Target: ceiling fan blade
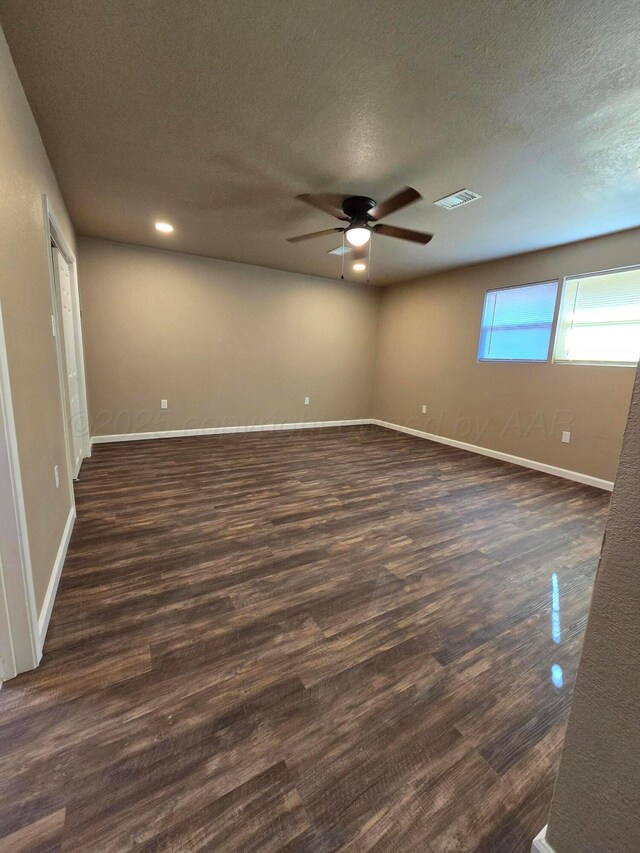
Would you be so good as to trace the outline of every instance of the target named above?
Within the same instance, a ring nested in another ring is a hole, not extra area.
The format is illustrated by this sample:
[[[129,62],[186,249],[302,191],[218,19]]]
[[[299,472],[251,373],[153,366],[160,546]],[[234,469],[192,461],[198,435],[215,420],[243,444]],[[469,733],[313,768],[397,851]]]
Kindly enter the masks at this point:
[[[345,221],[349,221],[342,209],[342,201],[348,196],[344,196],[333,193],[320,193],[318,194],[303,194],[295,196],[297,199],[309,205],[341,220]]]
[[[423,232],[421,232],[386,224],[379,224],[373,227],[374,232],[391,237],[418,243],[425,245],[431,241],[434,235]]]
[[[368,215],[370,219],[377,221],[419,200],[423,197],[413,188],[406,186],[395,194],[379,204],[369,211]]]
[[[288,242],[294,243],[317,237],[326,235],[338,232],[343,232],[345,229],[341,227],[336,227],[328,229],[309,233],[295,237],[287,238]]]

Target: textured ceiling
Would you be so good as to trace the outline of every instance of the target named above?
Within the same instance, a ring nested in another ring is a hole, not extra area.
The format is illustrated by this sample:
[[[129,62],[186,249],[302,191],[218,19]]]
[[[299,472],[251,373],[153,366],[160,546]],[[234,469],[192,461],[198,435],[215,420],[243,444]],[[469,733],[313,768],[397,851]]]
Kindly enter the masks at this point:
[[[419,274],[633,227],[640,223],[640,78],[638,66],[640,23],[637,0],[341,0],[35,0],[1,0],[0,19],[74,223],[83,234],[331,277],[340,276],[340,259],[325,254],[338,243],[332,236],[292,246],[285,237],[338,224],[334,220],[295,201],[296,193],[337,191],[370,195],[378,201],[404,184],[414,185],[426,199],[387,220],[392,223],[434,232],[435,238],[426,248],[377,236],[373,245],[372,279],[379,284],[415,277]],[[477,191],[484,198],[450,213],[431,202],[464,186]],[[156,218],[175,224],[175,234],[164,238],[152,229]]]

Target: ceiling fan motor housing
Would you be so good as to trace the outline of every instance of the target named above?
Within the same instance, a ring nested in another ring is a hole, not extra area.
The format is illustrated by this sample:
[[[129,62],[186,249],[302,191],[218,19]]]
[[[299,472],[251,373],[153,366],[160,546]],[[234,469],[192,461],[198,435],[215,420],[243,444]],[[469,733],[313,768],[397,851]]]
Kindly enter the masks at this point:
[[[345,199],[342,203],[342,209],[345,215],[351,220],[352,224],[359,224],[366,225],[369,220],[368,212],[374,208],[376,203],[373,199],[362,196],[353,196]]]

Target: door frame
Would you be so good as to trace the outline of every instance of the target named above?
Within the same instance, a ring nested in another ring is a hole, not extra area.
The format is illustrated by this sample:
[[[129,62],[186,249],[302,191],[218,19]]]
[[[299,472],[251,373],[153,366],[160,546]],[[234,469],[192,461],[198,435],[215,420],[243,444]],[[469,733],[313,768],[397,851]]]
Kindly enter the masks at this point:
[[[91,443],[89,427],[81,312],[79,294],[76,257],[66,241],[59,223],[45,193],[43,199],[43,209],[52,305],[52,324],[56,340],[56,349],[61,398],[63,406],[63,423],[68,475],[68,483],[72,504],[75,505],[73,486],[75,475],[73,464],[73,445],[70,430],[73,425],[70,422],[69,396],[65,364],[65,357],[62,345],[62,313],[59,291],[56,281],[51,246],[53,242],[69,266],[78,388],[80,408],[86,418],[85,427],[82,434],[82,459],[91,456]]]
[[[0,680],[6,680],[38,666],[42,656],[38,619],[32,573],[15,425],[13,412],[5,338],[0,305],[0,472],[2,480],[0,484],[0,499],[3,522],[3,552],[0,556]]]

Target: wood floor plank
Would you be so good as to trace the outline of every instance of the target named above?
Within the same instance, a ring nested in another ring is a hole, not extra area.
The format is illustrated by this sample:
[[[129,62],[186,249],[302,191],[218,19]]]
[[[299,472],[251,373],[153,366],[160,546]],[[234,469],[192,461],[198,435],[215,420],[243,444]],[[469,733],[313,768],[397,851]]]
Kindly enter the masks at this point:
[[[0,853],[44,853],[51,851],[59,850],[65,819],[65,810],[61,809],[35,821],[12,833],[0,839]]]
[[[0,695],[0,850],[131,851],[417,851],[443,853],[526,853],[546,818],[577,666],[610,496],[598,490],[376,427],[350,428],[188,438],[100,445],[83,465],[76,491],[78,515],[49,629],[42,667],[5,684]]]

